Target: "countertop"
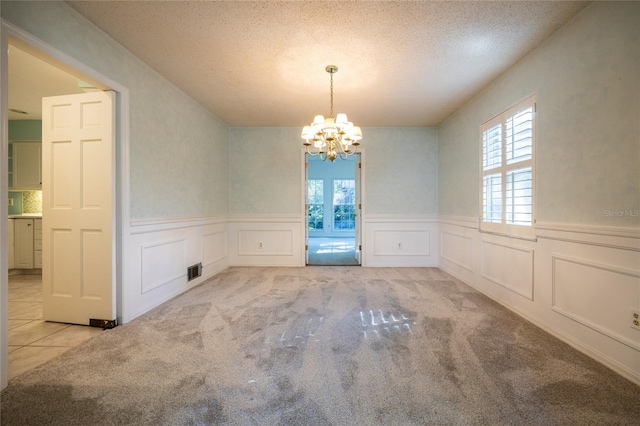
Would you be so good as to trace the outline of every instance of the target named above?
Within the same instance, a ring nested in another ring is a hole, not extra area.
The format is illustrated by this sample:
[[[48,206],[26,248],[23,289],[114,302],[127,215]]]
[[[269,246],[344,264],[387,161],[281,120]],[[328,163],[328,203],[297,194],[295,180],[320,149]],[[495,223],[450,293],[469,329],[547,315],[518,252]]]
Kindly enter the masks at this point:
[[[9,219],[28,218],[42,218],[42,213],[24,213],[26,214],[16,215],[9,215],[8,217]]]

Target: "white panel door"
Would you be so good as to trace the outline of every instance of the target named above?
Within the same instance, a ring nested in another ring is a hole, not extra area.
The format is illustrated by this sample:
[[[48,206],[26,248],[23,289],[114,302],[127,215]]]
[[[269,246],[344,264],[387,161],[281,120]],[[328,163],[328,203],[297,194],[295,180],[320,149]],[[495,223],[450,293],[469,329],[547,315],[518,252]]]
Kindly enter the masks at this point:
[[[43,98],[43,144],[42,148],[43,160],[43,316],[44,320],[89,325],[90,319],[115,320],[114,248],[115,244],[115,184],[114,162],[115,158],[114,92],[91,92],[82,94]]]

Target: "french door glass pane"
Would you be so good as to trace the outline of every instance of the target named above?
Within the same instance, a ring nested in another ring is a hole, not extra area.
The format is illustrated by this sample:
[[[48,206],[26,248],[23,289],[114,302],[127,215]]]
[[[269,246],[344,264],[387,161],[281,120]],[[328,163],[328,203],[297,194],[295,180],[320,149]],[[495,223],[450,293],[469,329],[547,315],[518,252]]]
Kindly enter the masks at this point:
[[[324,195],[323,180],[308,180],[308,198],[307,202],[309,206],[308,212],[308,229],[319,230],[323,229],[324,203],[323,199]]]
[[[334,216],[334,229],[343,230],[351,230],[355,229],[355,180],[334,180],[333,202]]]

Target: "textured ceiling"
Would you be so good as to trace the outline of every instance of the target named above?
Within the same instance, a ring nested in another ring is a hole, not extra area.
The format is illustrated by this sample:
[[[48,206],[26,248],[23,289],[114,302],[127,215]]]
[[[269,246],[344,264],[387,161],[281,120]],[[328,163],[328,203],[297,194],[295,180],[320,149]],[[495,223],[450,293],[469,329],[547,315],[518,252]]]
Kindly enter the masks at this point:
[[[311,121],[315,114],[329,115],[329,75],[324,70],[326,65],[335,63],[340,69],[334,77],[335,111],[345,113],[359,126],[434,126],[439,124],[489,83],[524,56],[579,12],[589,2],[537,1],[500,2],[314,2],[121,1],[67,1],[71,6],[230,126],[300,126]]]

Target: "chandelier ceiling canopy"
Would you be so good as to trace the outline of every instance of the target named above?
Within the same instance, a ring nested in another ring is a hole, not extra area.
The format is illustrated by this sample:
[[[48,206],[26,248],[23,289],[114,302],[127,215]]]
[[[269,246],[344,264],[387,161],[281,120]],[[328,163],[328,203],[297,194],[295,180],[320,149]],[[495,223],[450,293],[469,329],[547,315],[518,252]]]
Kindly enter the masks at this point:
[[[301,136],[304,140],[303,144],[306,148],[308,154],[316,156],[319,155],[322,160],[328,159],[333,162],[337,158],[346,159],[351,155],[355,154],[362,138],[362,133],[359,127],[348,121],[346,114],[339,112],[334,119],[333,96],[333,75],[338,71],[338,67],[334,65],[328,65],[325,69],[330,75],[330,114],[327,119],[322,115],[316,115],[313,120],[310,126],[304,126]]]

